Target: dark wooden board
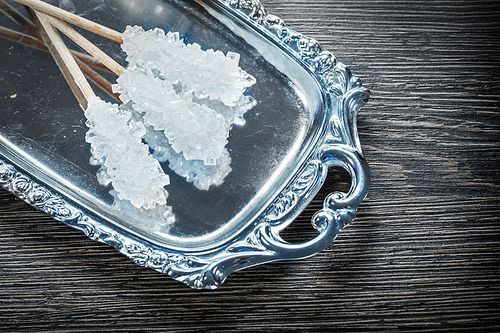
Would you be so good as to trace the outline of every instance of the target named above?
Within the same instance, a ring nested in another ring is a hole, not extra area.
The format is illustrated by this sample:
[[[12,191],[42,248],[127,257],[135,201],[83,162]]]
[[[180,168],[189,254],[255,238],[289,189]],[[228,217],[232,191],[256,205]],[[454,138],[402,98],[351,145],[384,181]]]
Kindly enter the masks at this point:
[[[196,291],[151,270],[137,266],[110,247],[90,241],[85,236],[33,209],[4,190],[0,190],[0,330],[45,332],[90,331],[232,332],[237,331],[353,331],[382,330],[430,332],[451,330],[500,331],[500,181],[497,175],[500,168],[500,7],[499,1],[393,0],[341,1],[265,0],[268,11],[281,17],[295,29],[318,40],[352,70],[373,93],[371,100],[360,112],[358,125],[364,153],[371,166],[373,179],[370,194],[361,206],[356,221],[343,231],[329,249],[310,259],[257,266],[234,274],[217,291]],[[305,233],[310,229],[307,222],[313,211],[319,208],[326,193],[343,186],[340,178],[333,175],[288,236]]]

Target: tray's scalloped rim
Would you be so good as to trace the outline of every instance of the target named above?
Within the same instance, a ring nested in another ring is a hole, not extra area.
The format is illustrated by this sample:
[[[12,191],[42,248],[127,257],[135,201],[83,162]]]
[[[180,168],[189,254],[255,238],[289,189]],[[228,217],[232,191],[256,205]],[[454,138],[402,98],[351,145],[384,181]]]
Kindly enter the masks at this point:
[[[61,196],[56,191],[35,180],[24,171],[0,155],[0,185],[35,208],[47,213],[55,219],[84,232],[89,238],[112,246],[138,264],[164,273],[195,288],[215,289],[233,272],[254,265],[272,261],[304,258],[319,252],[331,243],[342,228],[354,219],[358,207],[368,192],[370,177],[368,165],[362,156],[356,128],[357,111],[367,102],[370,94],[342,63],[338,62],[330,52],[323,50],[319,43],[289,28],[280,18],[268,14],[259,0],[213,0],[222,6],[245,18],[277,41],[316,76],[326,98],[336,99],[338,110],[325,110],[331,117],[327,125],[327,129],[315,149],[291,181],[256,221],[225,245],[201,252],[192,251],[183,253],[149,243],[102,223],[77,203]],[[347,193],[333,192],[325,199],[323,208],[313,216],[312,225],[320,232],[315,238],[300,244],[287,243],[279,236],[279,232],[286,228],[307,204],[324,182],[330,165],[344,167],[351,176],[351,190]]]

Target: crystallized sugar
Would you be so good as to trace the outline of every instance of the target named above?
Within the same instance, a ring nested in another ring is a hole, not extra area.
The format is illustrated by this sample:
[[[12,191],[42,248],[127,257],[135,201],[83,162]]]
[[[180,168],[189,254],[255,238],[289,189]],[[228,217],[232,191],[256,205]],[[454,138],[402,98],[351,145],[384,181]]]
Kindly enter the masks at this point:
[[[120,199],[116,191],[112,190],[110,192],[114,199],[113,208],[124,213],[128,220],[136,221],[140,221],[141,226],[147,228],[157,234],[165,233],[176,220],[175,215],[171,206],[163,205],[158,205],[150,209],[146,210],[142,208],[138,208],[131,206],[129,201]]]
[[[180,39],[178,33],[165,32],[160,29],[145,31],[141,26],[129,27],[123,34],[122,48],[127,54],[128,67],[118,79],[113,88],[125,103],[130,102],[134,110],[142,115],[144,123],[153,126],[154,130],[162,131],[175,153],[182,153],[185,160],[201,160],[206,165],[213,165],[222,156],[232,124],[244,125],[243,115],[256,104],[254,98],[243,95],[247,88],[255,83],[255,79],[239,67],[239,54],[229,52],[226,56],[220,51],[209,50],[205,51],[197,44],[186,44]]]
[[[89,129],[86,136],[86,141],[90,143],[94,163],[102,166],[98,174],[98,181],[103,185],[111,183],[120,199],[129,201],[137,208],[151,209],[157,205],[165,205],[168,194],[164,188],[169,182],[169,178],[163,171],[158,161],[149,152],[148,146],[143,143],[141,138],[146,132],[144,125],[133,120],[131,113],[115,104],[107,103],[96,97],[89,98],[87,110],[85,112]]]
[[[170,146],[164,135],[155,130],[151,127],[147,127],[145,139],[151,149],[153,149],[153,156],[161,162],[169,162],[169,168],[190,182],[196,187],[201,190],[207,190],[213,185],[217,186],[222,184],[225,177],[232,171],[230,166],[231,160],[228,152],[225,148],[221,157],[216,161],[215,165],[205,165],[202,161],[196,160],[186,160],[182,153],[176,153]]]
[[[239,67],[239,54],[230,51],[225,56],[223,52],[210,49],[205,51],[197,44],[186,44],[179,38],[179,34],[170,32],[166,33],[160,29],[144,31],[142,27],[134,26],[128,26],[123,34],[123,43],[122,48],[127,54],[127,60],[130,66],[136,66],[140,68],[146,67],[156,72],[156,76],[174,83],[180,83],[184,91],[193,91],[196,97],[201,99],[208,98],[213,100],[220,99],[226,106],[236,106],[240,98],[247,88],[255,84],[255,78],[248,74]]]
[[[210,108],[215,110],[226,119],[226,125],[230,128],[233,124],[240,125],[240,126],[245,124],[244,114],[253,107],[257,104],[254,98],[250,96],[242,95],[235,106],[230,107],[225,105],[219,100],[211,100],[207,98],[203,99],[194,98],[194,102],[205,105]]]
[[[168,163],[169,168],[199,189],[204,190],[220,185],[231,171],[231,157],[225,147],[233,124],[241,125],[245,123],[243,115],[257,103],[254,98],[244,95],[247,88],[255,84],[255,79],[239,67],[239,54],[229,52],[225,55],[220,51],[204,50],[197,44],[185,44],[179,37],[178,33],[166,33],[160,29],[145,31],[140,27],[128,27],[123,34],[122,50],[126,52],[129,65],[113,87],[114,92],[120,93],[121,105],[109,104],[97,98],[90,98],[86,112],[88,130],[86,139],[91,145],[91,163],[100,166],[97,176],[99,183],[105,186],[111,184],[116,207],[124,210],[129,202],[136,208],[128,211],[139,216],[141,211],[147,208],[151,221],[158,219],[167,224],[175,219],[172,209],[165,204],[168,194],[164,187],[169,184],[169,178],[163,171],[160,162]]]
[[[209,165],[214,163],[221,156],[229,134],[229,129],[226,125],[224,117],[205,105],[194,103],[192,94],[177,94],[174,88],[170,82],[155,77],[151,71],[147,70],[129,67],[117,80],[114,90],[121,94],[120,97],[124,103],[131,102],[134,110],[143,115],[144,123],[153,126],[155,130],[163,131],[165,136],[173,149],[178,153],[182,152],[185,158],[189,160],[200,160]]]

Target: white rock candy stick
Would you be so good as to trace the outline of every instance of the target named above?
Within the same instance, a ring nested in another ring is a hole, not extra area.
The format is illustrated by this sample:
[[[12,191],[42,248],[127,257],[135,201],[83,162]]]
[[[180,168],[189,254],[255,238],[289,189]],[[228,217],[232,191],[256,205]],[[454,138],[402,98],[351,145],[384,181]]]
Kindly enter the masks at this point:
[[[163,131],[171,146],[178,153],[182,152],[186,160],[200,160],[209,165],[214,165],[224,150],[230,130],[226,125],[225,118],[207,106],[192,102],[192,94],[177,94],[170,81],[157,79],[151,71],[128,67],[125,71],[117,80],[117,84],[113,86],[114,91],[120,93],[121,100],[125,103],[131,102],[134,110],[143,115],[144,123],[151,126],[156,130]]]
[[[132,115],[129,111],[121,110],[117,104],[109,104],[96,97],[72,54],[54,27],[69,33],[72,39],[76,39],[93,49],[91,53],[98,53],[106,57],[102,52],[71,28],[55,18],[43,13],[29,9],[36,24],[31,28],[44,40],[41,44],[47,47],[67,81],[85,113],[89,130],[85,138],[91,145],[92,161],[102,166],[98,173],[98,181],[104,185],[112,184],[120,199],[129,200],[135,207],[148,209],[166,204],[167,193],[163,187],[169,184],[169,177],[165,175],[158,161],[149,152],[149,147],[141,141],[146,132],[143,124],[135,122],[131,119]],[[36,5],[46,6],[43,2],[32,1]]]
[[[103,186],[111,183],[120,199],[129,201],[137,208],[151,209],[159,205],[165,205],[168,193],[163,187],[170,183],[168,175],[164,174],[159,162],[149,152],[149,147],[140,141],[146,132],[144,125],[131,119],[132,115],[129,111],[121,109],[117,104],[106,103],[98,97],[88,98],[88,107],[85,112],[89,129],[85,140],[91,144],[91,150],[95,163],[101,165],[99,181]]]
[[[162,29],[155,29],[146,31],[140,26],[128,26],[122,35],[123,41],[122,49],[128,54],[127,60],[130,66],[141,67],[145,65],[150,69],[157,71],[157,75],[166,79],[173,83],[180,82],[184,91],[193,91],[196,97],[202,99],[207,97],[213,100],[220,99],[226,106],[236,106],[247,88],[256,83],[255,78],[248,74],[239,67],[239,54],[230,52],[225,55],[220,51],[215,51],[211,49],[205,51],[197,44],[186,44],[179,38],[179,34],[170,32],[166,34]]]
[[[207,190],[212,186],[217,186],[222,184],[225,178],[231,171],[231,158],[226,148],[215,165],[205,165],[201,160],[186,160],[182,153],[177,153],[172,149],[163,133],[154,130],[150,125],[145,128],[147,132],[144,138],[153,152],[153,156],[161,162],[168,162],[168,167],[177,174],[185,178],[187,182],[191,182],[197,188],[201,190]]]

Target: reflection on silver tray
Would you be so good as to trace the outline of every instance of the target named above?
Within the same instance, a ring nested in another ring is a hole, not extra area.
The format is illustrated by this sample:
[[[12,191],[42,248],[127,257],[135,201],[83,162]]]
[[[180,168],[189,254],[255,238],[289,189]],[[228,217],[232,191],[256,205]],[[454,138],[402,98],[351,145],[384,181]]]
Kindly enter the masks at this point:
[[[241,53],[241,67],[257,78],[257,84],[249,90],[259,104],[245,116],[246,125],[232,130],[228,144],[233,170],[222,185],[203,192],[171,172],[172,183],[169,200],[177,219],[172,225],[165,226],[151,218],[122,211],[114,205],[108,189],[100,186],[95,178],[96,168],[88,163],[90,155],[85,139],[84,115],[49,56],[0,39],[2,81],[8,83],[0,86],[0,170],[0,185],[38,209],[83,232],[92,239],[111,245],[140,265],[152,268],[196,288],[215,289],[232,272],[254,265],[272,261],[304,258],[325,249],[344,226],[353,220],[359,205],[367,194],[369,183],[369,171],[357,139],[356,116],[359,109],[368,100],[369,94],[347,68],[316,42],[290,29],[279,18],[267,14],[258,0],[149,1],[137,0],[125,2],[114,0],[90,9],[78,2],[76,12],[122,32],[128,23],[148,28],[159,27],[167,31],[178,31],[186,41],[199,43],[203,47]],[[328,196],[322,209],[313,216],[312,225],[319,232],[315,238],[300,244],[287,243],[278,235],[297,217],[319,190],[331,166],[343,167],[352,178],[349,193],[334,192]],[[118,46],[102,44],[104,50],[125,63]],[[1,25],[8,25],[7,21],[0,18]]]

